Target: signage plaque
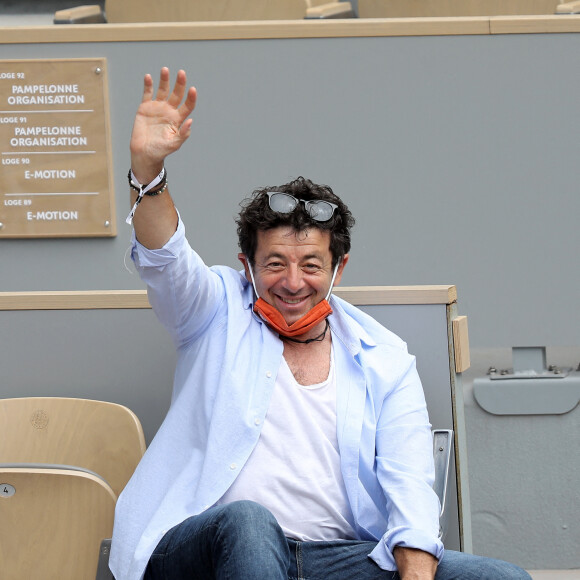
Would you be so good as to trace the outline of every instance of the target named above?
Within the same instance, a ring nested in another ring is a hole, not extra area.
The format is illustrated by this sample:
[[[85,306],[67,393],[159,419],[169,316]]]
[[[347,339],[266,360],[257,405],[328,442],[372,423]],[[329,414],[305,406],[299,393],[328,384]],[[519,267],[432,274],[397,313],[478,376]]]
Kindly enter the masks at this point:
[[[117,235],[112,173],[106,58],[84,59],[18,60],[0,60],[0,238],[73,237],[100,237]]]

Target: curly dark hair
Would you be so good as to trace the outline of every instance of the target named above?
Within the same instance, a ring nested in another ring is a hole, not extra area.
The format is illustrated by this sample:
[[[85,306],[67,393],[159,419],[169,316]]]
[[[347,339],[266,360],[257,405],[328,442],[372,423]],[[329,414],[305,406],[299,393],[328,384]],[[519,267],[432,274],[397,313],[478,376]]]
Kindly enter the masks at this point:
[[[348,208],[329,186],[316,184],[309,180],[302,177],[298,178],[284,185],[268,187],[255,190],[250,197],[241,202],[242,209],[236,222],[239,244],[241,250],[253,266],[257,244],[257,233],[282,226],[290,226],[295,232],[302,232],[311,228],[316,228],[330,232],[330,250],[332,254],[332,266],[334,267],[340,258],[350,251],[350,230],[355,222],[354,218]],[[331,202],[338,206],[331,219],[325,222],[316,221],[310,217],[301,202],[291,213],[284,214],[270,210],[267,192],[277,191],[290,194],[299,199],[307,201],[316,199]]]

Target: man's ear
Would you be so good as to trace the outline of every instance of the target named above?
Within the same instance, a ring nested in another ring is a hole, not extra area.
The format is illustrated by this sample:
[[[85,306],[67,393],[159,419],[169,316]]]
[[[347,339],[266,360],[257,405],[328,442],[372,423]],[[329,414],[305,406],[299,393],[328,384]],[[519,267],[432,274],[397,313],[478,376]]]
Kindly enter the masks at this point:
[[[342,258],[338,266],[337,271],[333,286],[335,286],[339,285],[342,275],[344,269],[349,259],[349,254],[345,254]]]
[[[246,277],[248,281],[251,281],[251,278],[248,266],[248,260],[245,254],[243,253],[238,253],[238,258],[243,265],[244,267]]]

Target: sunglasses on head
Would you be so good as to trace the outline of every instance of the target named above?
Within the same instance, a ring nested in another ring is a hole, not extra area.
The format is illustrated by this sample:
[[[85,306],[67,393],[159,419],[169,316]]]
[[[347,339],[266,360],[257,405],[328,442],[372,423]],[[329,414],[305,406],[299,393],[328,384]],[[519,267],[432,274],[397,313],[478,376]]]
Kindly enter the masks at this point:
[[[294,211],[298,204],[302,202],[307,213],[314,221],[324,222],[330,220],[338,206],[330,202],[322,200],[311,200],[309,201],[297,198],[289,194],[281,192],[267,192],[269,202],[269,206],[274,212],[286,214]]]

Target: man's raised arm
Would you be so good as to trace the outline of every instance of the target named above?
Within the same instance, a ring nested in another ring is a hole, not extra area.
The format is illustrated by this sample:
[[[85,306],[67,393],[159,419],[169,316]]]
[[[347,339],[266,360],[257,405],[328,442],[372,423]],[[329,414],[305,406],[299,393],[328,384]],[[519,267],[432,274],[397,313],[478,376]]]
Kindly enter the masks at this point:
[[[197,94],[194,87],[186,88],[186,74],[182,69],[178,72],[175,84],[171,92],[169,68],[161,68],[159,87],[155,96],[152,77],[148,74],[145,76],[143,98],[136,115],[130,143],[132,180],[134,186],[146,186],[156,179],[163,170],[166,157],[180,148],[190,135],[193,120],[189,117],[195,107]],[[157,249],[162,247],[176,231],[178,221],[176,209],[167,189],[156,195],[144,195],[134,212],[133,223],[138,241],[149,249]],[[135,204],[139,193],[132,187],[131,192],[131,203]],[[162,187],[154,186],[151,190],[152,194]]]

